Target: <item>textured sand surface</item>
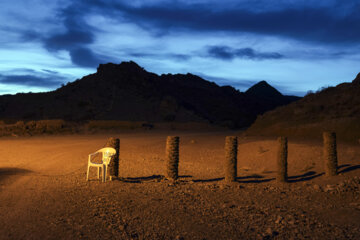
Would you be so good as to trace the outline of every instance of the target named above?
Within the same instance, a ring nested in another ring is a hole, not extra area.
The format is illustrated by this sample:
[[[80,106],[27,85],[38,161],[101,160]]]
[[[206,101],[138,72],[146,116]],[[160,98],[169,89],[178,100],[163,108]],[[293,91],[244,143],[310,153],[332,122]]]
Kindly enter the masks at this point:
[[[275,182],[277,139],[254,139],[239,137],[238,156],[238,180],[232,184],[227,184],[223,181],[224,143],[226,136],[242,134],[235,132],[149,132],[142,132],[106,134],[32,137],[24,138],[1,138],[0,143],[0,239],[208,239],[358,239],[360,230],[360,146],[338,143],[339,176],[329,178],[323,175],[322,142],[306,141],[299,142],[289,139],[288,154],[289,183],[283,184]],[[104,146],[109,137],[120,137],[120,180],[104,183],[98,182],[94,168],[90,173],[91,181],[86,181],[87,155]],[[164,174],[165,142],[168,135],[180,135],[180,146],[179,181],[175,184],[160,177]]]

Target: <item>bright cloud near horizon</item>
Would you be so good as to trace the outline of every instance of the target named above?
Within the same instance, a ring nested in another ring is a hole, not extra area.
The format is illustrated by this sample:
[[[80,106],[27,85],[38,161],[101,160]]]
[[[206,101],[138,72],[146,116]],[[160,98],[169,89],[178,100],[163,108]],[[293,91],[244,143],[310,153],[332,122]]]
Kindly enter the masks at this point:
[[[49,91],[96,71],[98,64],[110,62],[134,61],[147,70],[158,74],[169,73],[192,73],[221,85],[230,85],[242,91],[261,80],[265,80],[284,94],[303,96],[307,91],[351,81],[360,70],[360,2],[356,0],[309,0],[305,1],[287,0],[175,0],[126,1],[122,0],[6,0],[0,2],[0,94]]]

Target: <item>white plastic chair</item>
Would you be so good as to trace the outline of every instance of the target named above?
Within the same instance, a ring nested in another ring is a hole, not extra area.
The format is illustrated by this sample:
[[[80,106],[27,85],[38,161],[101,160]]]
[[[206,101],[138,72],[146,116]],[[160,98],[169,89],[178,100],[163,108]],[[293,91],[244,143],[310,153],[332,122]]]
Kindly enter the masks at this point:
[[[109,165],[112,158],[116,153],[116,151],[115,149],[110,147],[105,147],[107,148],[103,148],[94,153],[90,154],[89,155],[88,160],[87,175],[86,179],[88,182],[89,171],[90,167],[97,167],[98,169],[97,174],[98,172],[98,180],[100,177],[100,167],[102,170],[102,176],[103,182],[106,182],[106,176],[108,165]],[[91,161],[99,154],[103,155],[102,156],[101,163],[96,163]]]

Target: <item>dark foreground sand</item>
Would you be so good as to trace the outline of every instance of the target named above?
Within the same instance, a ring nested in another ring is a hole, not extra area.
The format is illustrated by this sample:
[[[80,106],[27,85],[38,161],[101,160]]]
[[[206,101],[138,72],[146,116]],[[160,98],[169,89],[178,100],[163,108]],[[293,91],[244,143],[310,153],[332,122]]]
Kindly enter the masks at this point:
[[[320,142],[306,141],[298,142],[289,140],[289,167],[290,183],[280,184],[274,180],[275,174],[276,139],[239,139],[238,160],[238,182],[228,185],[223,181],[224,136],[238,134],[233,132],[192,133],[188,132],[158,132],[150,131],[138,133],[56,136],[21,138],[1,138],[0,146],[0,239],[270,239],[360,239],[360,146],[340,144],[338,148],[340,171],[340,176],[328,178],[323,175],[322,158],[322,147]],[[120,180],[104,183],[97,182],[94,168],[91,173],[91,181],[86,182],[87,155],[102,147],[110,136],[119,137],[121,141]],[[175,134],[181,137],[180,158],[180,180],[175,184],[162,179],[166,136]]]

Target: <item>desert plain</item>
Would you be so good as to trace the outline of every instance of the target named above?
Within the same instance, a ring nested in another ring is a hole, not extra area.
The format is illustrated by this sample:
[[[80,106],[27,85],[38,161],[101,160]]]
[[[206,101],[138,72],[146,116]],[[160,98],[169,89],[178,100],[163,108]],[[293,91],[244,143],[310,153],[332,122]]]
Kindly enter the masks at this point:
[[[247,137],[240,131],[180,131],[150,130],[144,131],[110,132],[106,133],[17,137],[4,137],[0,139],[0,239],[200,239],[360,239],[360,144],[338,142],[338,176],[328,177],[324,175],[321,140],[302,140],[289,138],[288,152],[288,165],[289,183],[276,182],[276,161],[277,143],[276,138]],[[120,149],[119,178],[103,183],[98,180],[94,167],[90,173],[90,181],[86,181],[87,158],[89,154],[103,147],[109,137],[120,138]],[[179,179],[175,182],[163,179],[166,136],[180,136],[180,148]],[[224,182],[224,146],[225,136],[238,136],[238,177],[235,183]]]

